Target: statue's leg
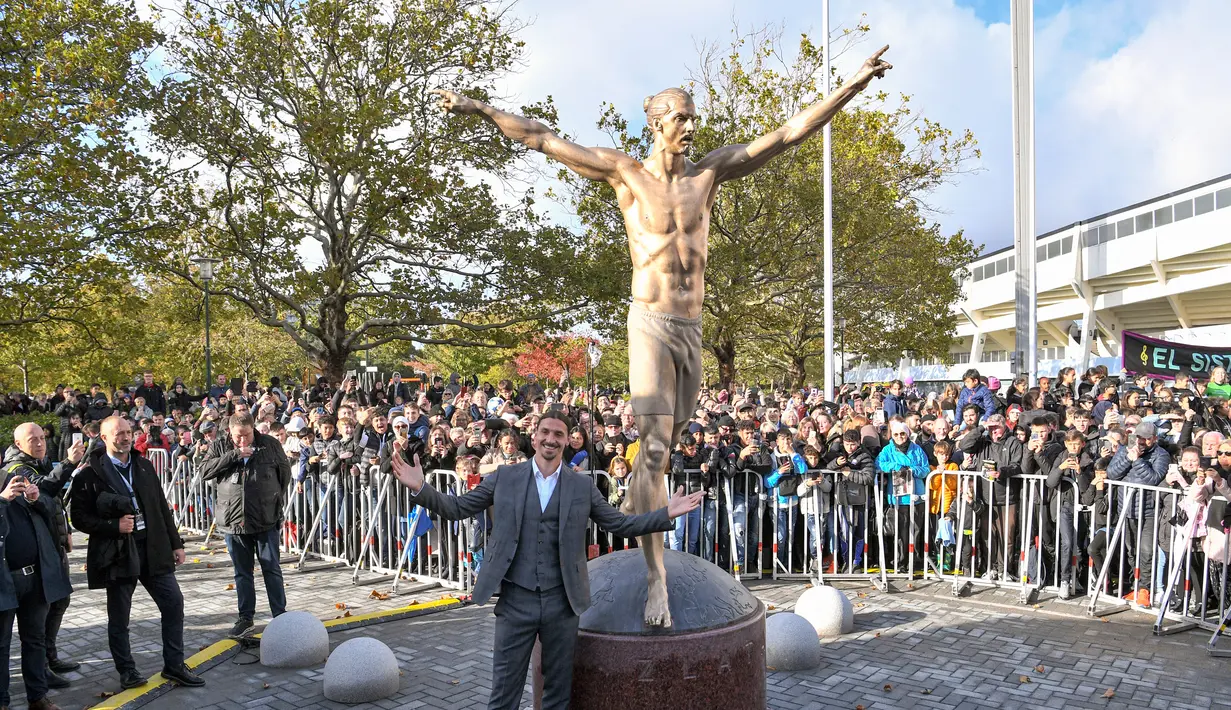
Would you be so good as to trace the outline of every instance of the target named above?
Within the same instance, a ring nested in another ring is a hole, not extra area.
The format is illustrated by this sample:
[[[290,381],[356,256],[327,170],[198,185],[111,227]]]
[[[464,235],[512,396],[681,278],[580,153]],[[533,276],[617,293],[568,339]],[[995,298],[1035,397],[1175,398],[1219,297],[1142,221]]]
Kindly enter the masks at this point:
[[[643,514],[666,506],[668,497],[664,476],[668,468],[670,452],[674,442],[673,415],[636,415],[641,446],[634,462],[634,468],[628,492],[628,497],[636,514]],[[668,605],[664,556],[663,533],[658,532],[638,538],[648,566],[648,593],[645,615],[646,624],[650,626],[671,626],[671,620]]]

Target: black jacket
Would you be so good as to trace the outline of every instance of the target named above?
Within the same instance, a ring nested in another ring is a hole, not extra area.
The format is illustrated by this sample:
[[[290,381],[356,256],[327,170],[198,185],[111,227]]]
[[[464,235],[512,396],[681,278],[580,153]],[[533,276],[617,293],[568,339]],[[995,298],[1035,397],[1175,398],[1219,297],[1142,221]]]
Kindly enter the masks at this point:
[[[128,488],[114,467],[105,449],[100,447],[89,455],[86,466],[73,478],[70,495],[70,520],[74,528],[89,535],[87,554],[87,580],[89,589],[104,589],[111,579],[111,567],[104,561],[115,546],[114,541],[134,534],[119,532],[119,518],[98,507],[101,494],[108,493],[128,497]],[[133,488],[142,509],[146,525],[144,541],[148,571],[152,577],[175,572],[174,551],[185,547],[158,478],[151,463],[134,450],[130,454],[133,465]]]
[[[152,411],[166,413],[166,403],[163,388],[156,383],[148,387],[143,384],[137,387],[134,398],[139,397],[144,398],[146,404]]]
[[[994,505],[1015,504],[1019,501],[1019,486],[1011,485],[1013,477],[1020,473],[1024,450],[1022,445],[1012,433],[1008,433],[998,442],[994,442],[981,424],[967,432],[959,441],[959,447],[966,456],[964,470],[982,470],[982,461],[987,460],[994,460],[999,476],[994,483],[986,479],[981,480],[981,496],[986,502],[990,497]]]
[[[45,602],[56,602],[70,595],[72,589],[67,568],[52,533],[52,508],[58,505],[48,497],[42,496],[40,487],[40,498],[31,504],[21,496],[10,502],[0,498],[0,556],[3,552],[10,531],[9,512],[12,506],[26,506],[34,525],[38,548],[39,566]],[[18,608],[18,601],[12,575],[6,564],[0,563],[0,610],[9,610]],[[1,487],[6,486],[14,473],[6,471]]]
[[[279,441],[274,437],[256,432],[252,444],[253,452],[246,464],[228,436],[221,436],[212,444],[201,464],[200,472],[203,481],[217,481],[218,488],[215,509],[215,521],[220,532],[232,534],[256,534],[278,527],[280,523],[287,489],[291,481],[291,468]]]
[[[63,496],[66,484],[71,478],[76,465],[62,460],[53,466],[47,458],[37,461],[22,452],[14,446],[7,451],[4,458],[6,473],[12,464],[19,463],[24,470],[20,473],[38,487],[41,496],[47,498],[52,516],[52,529],[58,549],[67,552],[70,542],[70,535],[63,505]]]

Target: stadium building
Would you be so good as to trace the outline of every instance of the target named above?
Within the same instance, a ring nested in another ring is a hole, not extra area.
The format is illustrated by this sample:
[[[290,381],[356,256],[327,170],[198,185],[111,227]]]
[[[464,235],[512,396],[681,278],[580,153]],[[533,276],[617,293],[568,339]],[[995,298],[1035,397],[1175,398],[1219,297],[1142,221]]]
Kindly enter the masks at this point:
[[[1084,220],[1037,237],[1038,375],[1054,375],[1065,365],[1083,370],[1101,363],[1114,373],[1121,372],[1120,333],[1126,330],[1180,343],[1231,347],[1231,174]],[[912,377],[916,382],[957,381],[969,366],[1003,379],[1013,376],[1010,355],[1015,347],[1015,256],[1011,246],[972,261],[963,283],[963,298],[955,310],[955,340],[946,362],[905,359],[896,364],[848,362],[845,381],[863,382]]]

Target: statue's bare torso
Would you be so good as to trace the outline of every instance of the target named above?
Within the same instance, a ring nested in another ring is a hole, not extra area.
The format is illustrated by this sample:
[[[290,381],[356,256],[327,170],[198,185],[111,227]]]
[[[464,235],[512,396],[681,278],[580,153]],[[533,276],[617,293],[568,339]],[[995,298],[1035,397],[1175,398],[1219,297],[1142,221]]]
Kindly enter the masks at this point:
[[[690,162],[684,175],[671,182],[664,182],[643,165],[638,163],[621,170],[621,179],[615,188],[626,227],[633,272],[631,288],[633,301],[648,309],[691,318],[699,318],[704,298],[704,274],[707,261],[709,218],[717,188],[714,170],[699,171]]]

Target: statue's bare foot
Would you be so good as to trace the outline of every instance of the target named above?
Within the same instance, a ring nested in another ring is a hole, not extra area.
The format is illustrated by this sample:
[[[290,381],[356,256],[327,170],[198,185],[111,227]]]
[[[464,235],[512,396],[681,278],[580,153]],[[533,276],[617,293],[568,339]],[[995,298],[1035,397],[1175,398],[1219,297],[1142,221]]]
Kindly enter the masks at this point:
[[[651,580],[649,584],[647,601],[645,609],[645,622],[647,626],[656,627],[670,627],[672,623],[668,603],[668,598],[665,580]]]

